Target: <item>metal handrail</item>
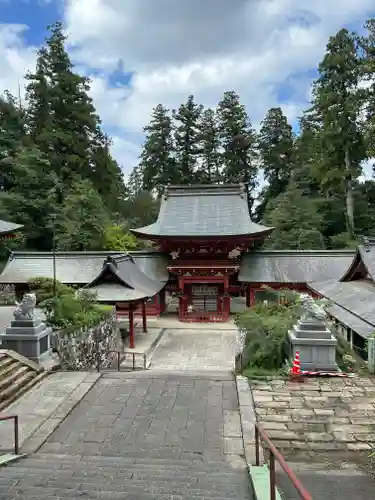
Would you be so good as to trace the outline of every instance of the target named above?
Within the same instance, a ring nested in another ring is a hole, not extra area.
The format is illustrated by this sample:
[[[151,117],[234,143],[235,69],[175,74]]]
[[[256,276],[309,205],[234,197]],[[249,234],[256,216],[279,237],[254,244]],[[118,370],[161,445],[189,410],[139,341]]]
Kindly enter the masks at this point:
[[[0,421],[4,421],[13,420],[14,422],[14,454],[17,455],[19,454],[19,419],[18,415],[9,415],[7,416],[0,416]]]
[[[301,498],[301,500],[312,500],[311,494],[305,489],[292,470],[287,464],[285,459],[272,442],[268,434],[259,423],[255,424],[256,465],[260,466],[260,438],[267,444],[270,452],[270,500],[276,500],[276,480],[275,459],[277,460]]]
[[[127,355],[130,354],[132,355],[132,370],[135,371],[135,355],[139,355],[143,356],[143,364],[145,371],[147,367],[147,357],[145,353],[140,353],[124,351],[116,350],[110,350],[109,353],[116,353],[117,355],[117,371],[120,372],[121,370],[121,361],[122,363],[121,355],[123,355],[123,360],[125,360]],[[97,352],[97,357],[96,364],[97,372],[101,372],[101,365],[100,354],[98,350]]]

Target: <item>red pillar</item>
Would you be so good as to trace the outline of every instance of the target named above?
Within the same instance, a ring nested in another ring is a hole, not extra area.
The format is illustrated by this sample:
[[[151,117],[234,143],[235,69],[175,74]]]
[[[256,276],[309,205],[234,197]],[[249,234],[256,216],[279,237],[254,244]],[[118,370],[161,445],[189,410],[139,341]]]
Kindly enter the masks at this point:
[[[246,289],[246,307],[250,307],[251,303],[250,292],[250,286],[247,286]]]
[[[255,305],[255,291],[252,287],[250,290],[250,307],[254,305]]]
[[[147,324],[146,307],[146,302],[144,299],[142,302],[142,316],[143,328],[143,332],[147,333]]]
[[[135,348],[134,323],[134,314],[133,305],[131,302],[129,305],[129,347],[131,348]]]
[[[165,312],[166,308],[166,294],[165,289],[164,289],[160,291],[159,296],[159,301],[160,307],[159,312],[161,313]]]

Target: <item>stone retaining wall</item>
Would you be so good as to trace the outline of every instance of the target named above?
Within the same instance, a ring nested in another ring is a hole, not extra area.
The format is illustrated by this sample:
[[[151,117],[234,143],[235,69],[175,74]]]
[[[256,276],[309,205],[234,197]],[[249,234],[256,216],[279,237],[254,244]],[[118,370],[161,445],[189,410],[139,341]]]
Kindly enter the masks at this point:
[[[113,351],[116,350],[118,343],[116,316],[114,309],[107,319],[100,324],[87,330],[80,331],[75,333],[67,333],[63,331],[55,331],[51,337],[51,344],[53,348],[58,354],[60,358],[60,367],[65,370],[87,370],[96,368],[99,360],[101,368],[107,368],[112,365],[116,355]]]

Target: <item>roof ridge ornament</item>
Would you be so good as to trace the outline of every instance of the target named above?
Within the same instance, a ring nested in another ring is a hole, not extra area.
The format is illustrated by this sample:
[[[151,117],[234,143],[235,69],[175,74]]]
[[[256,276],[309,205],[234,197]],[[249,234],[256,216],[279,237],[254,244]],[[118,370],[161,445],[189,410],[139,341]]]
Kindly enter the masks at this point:
[[[105,258],[103,265],[104,268],[107,264],[111,264],[116,268],[118,267],[117,263],[113,257],[109,255]]]

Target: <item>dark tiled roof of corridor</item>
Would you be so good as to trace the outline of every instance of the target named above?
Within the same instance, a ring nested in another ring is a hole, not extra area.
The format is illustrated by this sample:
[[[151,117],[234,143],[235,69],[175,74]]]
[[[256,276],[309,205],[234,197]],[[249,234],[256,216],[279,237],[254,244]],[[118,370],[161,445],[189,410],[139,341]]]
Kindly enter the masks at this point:
[[[375,331],[375,287],[373,283],[365,280],[360,280],[348,282],[339,282],[335,280],[330,280],[323,282],[317,282],[309,283],[309,288],[331,301],[332,305],[339,306],[342,310],[335,308],[328,311],[340,321],[352,328],[359,334],[367,337],[370,333]],[[372,330],[364,324],[358,324],[358,321],[372,326]],[[353,318],[348,316],[348,313],[356,317],[356,323]]]
[[[91,282],[101,271],[105,258],[109,255],[115,259],[120,258],[126,254],[116,251],[112,252],[108,251],[100,252],[56,252],[56,278],[63,283],[72,284],[80,284],[84,285]],[[38,277],[53,277],[53,252],[26,252],[14,252],[8,261],[3,272],[0,276],[0,283],[7,284],[27,283],[31,279]],[[168,272],[166,268],[167,262],[167,257],[153,250],[147,250],[143,251],[135,251],[130,253],[134,258],[136,265],[150,278],[154,280],[164,281],[168,281]]]
[[[250,217],[247,201],[247,195],[244,185],[239,184],[235,185],[219,185],[171,186],[165,189],[157,221],[151,225],[131,230],[137,235],[175,237],[189,237],[198,236],[202,237],[217,236],[266,235],[272,232],[273,228],[266,227],[253,222]]]
[[[349,267],[356,251],[346,250],[341,251],[325,250],[287,250],[283,251],[275,250],[262,250],[245,254],[241,262],[239,274],[239,281],[245,282],[262,283],[307,283],[313,281],[323,281],[333,279],[339,280],[344,274]]]

